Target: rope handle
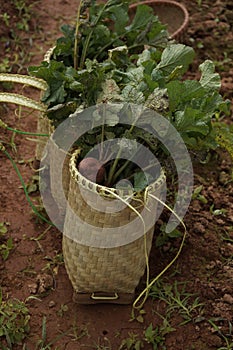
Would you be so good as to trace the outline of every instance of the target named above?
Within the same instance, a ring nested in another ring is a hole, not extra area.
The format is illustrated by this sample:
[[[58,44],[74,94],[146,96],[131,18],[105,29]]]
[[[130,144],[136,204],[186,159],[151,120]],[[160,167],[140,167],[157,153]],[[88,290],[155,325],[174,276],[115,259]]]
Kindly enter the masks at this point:
[[[133,304],[133,309],[135,309],[140,310],[143,306],[146,301],[149,294],[150,289],[157,280],[172,266],[179,256],[182,250],[187,234],[187,230],[185,225],[182,219],[165,203],[157,197],[149,193],[150,194],[147,195],[156,200],[172,213],[174,214],[174,215],[179,221],[182,225],[184,229],[184,232],[182,240],[179,249],[177,253],[170,263],[150,282],[149,281],[149,258],[147,252],[146,237],[146,233],[144,233],[144,239],[145,255],[146,263],[147,275],[146,286],[145,288],[136,299]],[[137,306],[137,304],[143,296],[145,296],[144,297],[141,303]]]

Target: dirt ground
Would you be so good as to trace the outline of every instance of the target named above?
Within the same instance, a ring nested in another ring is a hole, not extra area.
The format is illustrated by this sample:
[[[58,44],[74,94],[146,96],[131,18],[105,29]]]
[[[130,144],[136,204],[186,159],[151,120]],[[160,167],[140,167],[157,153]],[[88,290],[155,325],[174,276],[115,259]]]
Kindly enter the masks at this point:
[[[195,188],[199,187],[201,191],[192,201],[185,218],[188,234],[183,250],[177,261],[166,273],[154,289],[154,294],[147,299],[144,309],[143,319],[130,321],[132,305],[103,305],[79,306],[72,301],[72,287],[67,275],[62,258],[61,233],[38,220],[28,204],[18,177],[9,159],[0,151],[0,223],[4,223],[8,232],[0,239],[0,243],[5,243],[8,238],[13,237],[13,248],[5,262],[0,255],[0,284],[3,301],[14,297],[25,302],[30,312],[30,332],[20,345],[13,345],[12,350],[59,349],[63,350],[90,349],[135,349],[143,349],[138,340],[144,343],[144,349],[191,350],[229,350],[233,348],[233,184],[231,175],[232,165],[229,156],[222,150],[213,155],[208,163],[194,162],[194,170]],[[16,1],[7,2],[0,0],[1,15],[0,22],[0,70],[27,74],[27,65],[38,64],[42,59],[43,55],[60,34],[59,30],[61,23],[73,23],[76,14],[77,2],[69,0],[33,1],[26,2],[27,6],[20,11],[15,8]],[[196,58],[187,76],[193,78],[198,77],[197,66],[205,59],[213,60],[222,80],[222,94],[233,101],[233,4],[231,0],[201,0],[184,0],[190,15],[189,26],[183,41],[187,45],[193,46],[196,52]],[[12,133],[1,130],[0,139],[17,164],[25,182],[29,184],[36,173],[33,168],[35,151],[35,142],[29,137],[18,135],[12,138]],[[150,259],[151,278],[156,276],[174,258],[182,238],[172,238],[159,248],[153,243]],[[0,118],[10,126],[23,130],[35,131],[37,114],[16,110],[14,106],[2,105],[0,109]],[[145,330],[152,324],[155,331],[153,340],[149,343],[145,339]],[[17,88],[17,91],[38,99],[38,93],[28,88]],[[39,205],[39,191],[35,188],[30,198]],[[164,214],[155,227],[158,232],[162,222],[168,218]],[[0,349],[7,345],[4,337],[0,337]],[[46,336],[42,329],[43,320],[46,320]],[[142,279],[136,293],[142,290],[144,283]],[[233,114],[226,118],[230,124],[233,120]],[[9,91],[9,86],[4,85],[0,88]],[[5,13],[10,16],[8,24]]]

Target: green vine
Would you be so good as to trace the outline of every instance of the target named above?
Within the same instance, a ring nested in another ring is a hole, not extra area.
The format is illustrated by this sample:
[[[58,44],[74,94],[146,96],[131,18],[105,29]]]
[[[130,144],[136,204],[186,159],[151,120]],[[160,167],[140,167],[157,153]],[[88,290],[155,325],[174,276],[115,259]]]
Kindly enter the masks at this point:
[[[35,206],[31,200],[28,193],[26,185],[18,168],[15,162],[11,156],[2,143],[0,143],[0,151],[1,151],[7,156],[16,172],[18,176],[24,191],[27,201],[35,214],[42,220],[50,225],[54,226],[54,224],[52,223],[42,215],[40,214]]]
[[[45,134],[36,133],[24,131],[9,127],[9,126],[0,119],[0,128],[2,128],[13,132],[16,133],[23,135],[38,136],[44,137],[48,137],[51,135]]]

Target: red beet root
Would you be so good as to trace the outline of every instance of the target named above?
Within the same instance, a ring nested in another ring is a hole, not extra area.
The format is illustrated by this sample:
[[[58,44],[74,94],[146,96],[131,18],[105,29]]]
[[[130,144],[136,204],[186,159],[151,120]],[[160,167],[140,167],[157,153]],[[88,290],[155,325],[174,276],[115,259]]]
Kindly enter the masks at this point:
[[[101,162],[96,159],[91,157],[87,157],[80,162],[78,166],[78,169],[81,174],[89,180],[98,184],[102,184],[104,182],[105,176],[105,169]]]

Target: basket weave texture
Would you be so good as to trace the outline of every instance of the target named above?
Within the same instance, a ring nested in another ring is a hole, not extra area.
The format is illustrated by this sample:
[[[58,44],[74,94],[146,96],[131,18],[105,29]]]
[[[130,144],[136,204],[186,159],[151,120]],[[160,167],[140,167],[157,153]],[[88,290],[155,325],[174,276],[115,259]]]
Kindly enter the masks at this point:
[[[40,134],[46,134],[51,135],[54,130],[54,128],[51,123],[45,112],[38,115],[37,126],[37,133]],[[40,137],[37,142],[35,156],[37,160],[41,160],[44,152],[44,148],[48,140],[48,138],[44,137]],[[52,47],[45,53],[44,57],[44,61],[49,62],[51,56],[54,49],[54,47]]]
[[[46,134],[51,135],[53,131],[53,128],[49,119],[47,118],[46,114],[41,114],[38,116],[37,125],[37,133],[40,134]],[[37,141],[36,147],[35,156],[37,160],[41,160],[43,156],[45,146],[48,140],[48,138],[46,137],[39,137]]]
[[[49,153],[50,175],[50,187],[51,193],[54,199],[59,210],[60,222],[64,222],[65,215],[66,211],[66,206],[64,202],[63,193],[64,192],[66,199],[68,198],[69,185],[70,181],[69,162],[70,158],[70,154],[60,149],[51,136],[50,141]],[[59,175],[59,171],[61,171],[62,180],[63,192],[58,188],[57,184],[57,180]],[[65,157],[62,168],[61,165],[61,161],[62,153]]]
[[[136,217],[138,219],[137,214],[128,206],[116,213],[112,213],[96,210],[95,207],[102,210],[101,206],[102,196],[110,203],[115,200],[114,197],[110,198],[105,193],[105,187],[92,183],[81,175],[76,168],[77,159],[80,151],[76,150],[72,155],[70,161],[70,170],[71,174],[68,198],[69,205],[71,209],[67,208],[63,236],[63,252],[66,269],[74,289],[78,293],[91,293],[95,292],[118,293],[134,293],[135,289],[144,273],[146,264],[145,251],[145,238],[147,254],[149,255],[151,249],[154,227],[151,227],[145,235],[143,233],[143,225],[139,224],[136,230],[141,230],[141,232],[131,232],[132,236],[137,238],[126,244],[116,246],[100,248],[97,246],[80,243],[77,237],[85,238],[89,235],[91,238],[90,242],[95,242],[96,235],[101,235],[104,243],[105,240],[111,241],[111,237],[105,232],[106,228],[113,228],[115,237],[123,232],[123,225],[128,223]],[[162,173],[158,180],[153,184],[151,190],[153,194],[159,197],[165,182],[165,177]],[[143,202],[143,193],[140,200],[133,200],[129,203],[137,209],[140,213],[145,206]],[[81,224],[76,225],[72,218],[72,210],[76,215],[81,218]],[[153,200],[154,212],[156,209],[156,202]],[[82,197],[85,193],[85,199]]]

